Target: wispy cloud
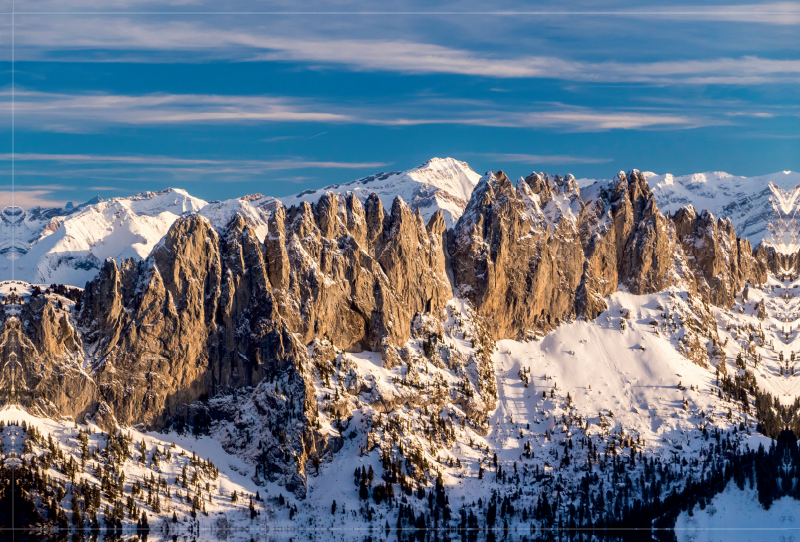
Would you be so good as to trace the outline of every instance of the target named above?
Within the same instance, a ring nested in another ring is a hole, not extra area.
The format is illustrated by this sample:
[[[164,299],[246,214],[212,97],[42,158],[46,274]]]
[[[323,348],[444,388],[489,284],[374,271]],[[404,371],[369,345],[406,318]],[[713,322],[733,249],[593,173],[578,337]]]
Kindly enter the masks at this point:
[[[209,16],[240,13],[252,17],[260,15],[298,14],[311,15],[316,14],[376,17],[381,15],[390,16],[494,16],[507,18],[528,16],[547,17],[600,17],[640,17],[647,18],[678,17],[691,20],[738,21],[750,23],[791,24],[792,17],[800,14],[800,5],[796,2],[767,2],[756,4],[707,5],[703,4],[675,5],[664,4],[653,7],[642,7],[641,3],[614,2],[613,7],[605,7],[596,3],[573,2],[568,6],[554,5],[550,6],[522,5],[512,2],[497,2],[490,4],[476,0],[461,0],[457,2],[441,2],[434,6],[424,1],[406,1],[401,5],[389,4],[382,6],[360,0],[340,0],[336,2],[306,1],[301,5],[293,1],[274,0],[266,4],[255,6],[251,3],[231,1],[223,4],[206,0],[108,0],[101,2],[94,0],[74,0],[67,4],[54,0],[32,0],[25,3],[16,10],[26,13],[38,12],[123,14],[127,12],[176,12],[187,15],[199,13]],[[790,18],[789,22],[775,18]]]
[[[544,155],[526,154],[504,153],[463,153],[466,154],[486,156],[502,162],[510,162],[530,164],[546,164],[550,165],[573,164],[594,164],[610,162],[614,160],[610,158],[599,158],[583,157],[567,155]]]
[[[285,141],[297,139],[301,139],[301,136],[274,136],[276,137],[271,137],[262,139],[259,141],[264,142],[270,143],[272,142]]]
[[[69,185],[62,185],[49,183],[45,184],[26,184],[21,185],[17,184],[13,188],[17,190],[41,190],[54,191],[73,190],[77,187]],[[0,185],[0,190],[7,190],[12,189],[12,184],[6,184],[4,185]]]
[[[541,129],[546,128],[572,132],[596,132],[617,129],[682,129],[713,125],[727,124],[727,122],[681,115],[618,111],[605,112],[584,108],[571,108],[561,110],[532,112],[486,111],[482,116],[479,111],[475,116],[443,118],[403,118],[374,121],[372,123],[393,126],[407,126],[433,124],[452,124],[494,127],[529,128]]]
[[[325,37],[309,28],[290,34],[264,22],[269,19],[258,18],[244,25],[229,28],[210,22],[208,18],[168,20],[160,17],[100,16],[82,15],[61,20],[45,17],[30,20],[18,31],[19,57],[30,60],[59,60],[167,62],[181,61],[198,62],[216,59],[234,61],[272,61],[302,63],[311,68],[338,66],[357,71],[378,71],[411,74],[456,74],[497,78],[542,78],[585,82],[671,84],[749,85],[800,81],[800,60],[751,56],[623,62],[617,61],[592,61],[546,54],[530,54],[511,46],[504,47],[505,55],[474,45],[476,40],[463,40],[460,46],[440,43],[394,29],[381,38],[353,38],[342,32],[328,32]],[[586,23],[592,16],[606,14],[616,19],[635,18],[756,22],[783,25],[800,24],[800,3],[779,2],[765,5],[687,6],[645,9],[575,12],[575,21]],[[501,21],[508,21],[514,12],[509,13]]]
[[[14,107],[20,124],[37,124],[52,131],[75,132],[90,130],[94,124],[126,124],[130,125],[243,122],[287,122],[340,123],[354,120],[351,116],[322,110],[306,100],[263,96],[230,96],[207,94],[172,94],[160,93],[135,96],[103,93],[84,93],[80,94],[46,93],[16,88]],[[0,105],[4,110],[10,110],[10,100],[4,98]],[[6,90],[0,98],[10,97],[10,90]]]
[[[269,181],[262,176],[270,172],[294,170],[315,169],[345,170],[352,169],[375,169],[390,166],[391,162],[355,162],[311,160],[300,157],[269,160],[232,159],[228,160],[186,158],[152,155],[57,154],[35,153],[14,154],[14,161],[46,164],[57,163],[61,166],[56,170],[41,168],[18,168],[17,175],[21,177],[37,177],[41,176],[74,179],[83,179],[87,178],[120,180],[120,174],[135,174],[126,178],[130,180],[152,181],[152,173],[168,174],[172,178],[180,179],[184,181],[195,180],[200,176],[217,175],[226,175],[247,176],[254,180]],[[72,187],[53,185],[27,185],[26,188],[39,188],[53,190],[68,190]],[[0,154],[0,161],[11,161],[12,154]]]
[[[555,103],[527,103],[516,105],[504,105],[489,101],[471,100],[465,103],[455,100],[411,100],[405,103],[348,105],[317,103],[310,100],[287,97],[183,94],[150,94],[137,96],[101,93],[74,94],[46,93],[20,89],[16,95],[17,126],[47,131],[83,133],[96,132],[112,125],[152,125],[271,123],[363,124],[380,126],[461,125],[559,130],[577,132],[606,131],[616,129],[682,129],[728,123],[717,119],[684,113],[677,114],[665,109],[628,110],[617,108],[588,108]],[[109,157],[105,161],[122,160],[133,163],[134,157]],[[0,96],[0,110],[11,105]],[[81,155],[70,155],[69,161],[81,161]],[[196,165],[200,163],[188,161],[181,165]],[[345,166],[322,165],[318,167],[349,167]],[[278,161],[273,167],[282,167]]]
[[[751,24],[763,24],[783,26],[800,25],[800,2],[766,2],[759,4],[737,4],[713,6],[701,5],[677,6],[665,6],[657,8],[647,8],[639,10],[630,10],[622,16],[652,19],[669,19],[687,21],[704,21],[735,22]]]
[[[776,116],[772,113],[766,112],[729,112],[725,114],[732,117],[744,117],[765,118],[773,118]]]
[[[225,165],[234,165],[249,166],[266,170],[278,170],[294,168],[315,168],[356,169],[389,165],[391,163],[379,162],[354,162],[318,161],[303,159],[261,160],[234,160],[192,159],[154,155],[113,155],[91,154],[58,154],[36,153],[15,153],[13,156],[16,161],[47,161],[69,163],[101,163],[155,165],[180,166],[193,165],[197,166],[208,165],[214,166]],[[7,161],[12,160],[12,153],[0,154],[0,160]]]
[[[698,60],[679,60],[644,62],[587,62],[548,56],[519,55],[512,58],[434,44],[399,40],[385,41],[351,40],[301,40],[282,38],[272,38],[267,48],[273,51],[256,55],[255,60],[278,60],[343,64],[358,70],[389,71],[405,73],[440,73],[470,75],[499,78],[542,78],[590,82],[674,84],[758,84],[773,83],[780,79],[800,80],[800,60],[769,59],[752,56]]]
[[[53,197],[53,190],[25,190],[15,189],[13,192],[9,190],[0,190],[0,201],[12,203],[16,206],[24,208],[29,208],[37,206],[48,207],[60,207],[64,205],[64,201]]]

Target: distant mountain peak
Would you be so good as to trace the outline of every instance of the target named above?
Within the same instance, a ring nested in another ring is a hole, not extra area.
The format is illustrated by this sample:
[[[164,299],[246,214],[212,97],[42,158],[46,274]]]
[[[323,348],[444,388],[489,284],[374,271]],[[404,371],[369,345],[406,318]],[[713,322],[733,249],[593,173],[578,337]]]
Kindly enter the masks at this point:
[[[388,209],[396,196],[400,196],[414,210],[419,210],[425,222],[439,209],[444,210],[446,227],[453,227],[465,208],[473,189],[481,177],[465,162],[448,157],[444,158],[434,157],[407,171],[382,172],[345,183],[329,185],[315,190],[306,190],[294,196],[279,198],[287,207],[298,204],[304,201],[315,202],[324,194],[328,192],[343,193],[352,192],[363,201],[373,192],[380,197],[384,206]]]

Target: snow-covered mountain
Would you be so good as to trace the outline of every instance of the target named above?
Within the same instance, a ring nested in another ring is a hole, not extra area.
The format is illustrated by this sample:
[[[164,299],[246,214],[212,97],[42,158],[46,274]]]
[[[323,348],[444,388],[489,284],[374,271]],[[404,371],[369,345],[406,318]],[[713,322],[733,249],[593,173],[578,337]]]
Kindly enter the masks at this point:
[[[307,463],[307,492],[299,499],[284,482],[266,479],[256,454],[273,431],[260,401],[290,401],[284,380],[235,393],[220,393],[208,401],[212,411],[236,413],[234,418],[217,420],[197,438],[177,427],[157,432],[128,427],[118,438],[98,416],[74,421],[35,416],[17,404],[0,409],[2,452],[39,460],[53,480],[53,495],[65,488],[63,506],[70,502],[69,473],[76,471],[90,488],[102,485],[98,467],[113,466],[122,493],[147,515],[151,530],[167,539],[174,535],[231,529],[227,539],[244,542],[274,529],[296,534],[296,525],[311,525],[303,533],[305,541],[324,542],[335,532],[345,542],[361,541],[360,533],[343,533],[355,513],[362,524],[376,530],[416,527],[407,514],[429,514],[439,473],[448,513],[436,512],[441,526],[459,526],[461,509],[475,516],[477,525],[526,532],[547,527],[555,516],[576,521],[571,508],[588,501],[582,521],[608,521],[610,514],[599,500],[609,486],[627,492],[629,502],[680,495],[689,480],[699,484],[710,478],[715,464],[733,466],[733,455],[770,446],[771,440],[758,432],[754,401],[731,396],[719,374],[741,374],[737,354],[748,347],[744,362],[758,386],[787,405],[800,389],[800,380],[787,372],[772,345],[787,341],[777,324],[799,309],[797,299],[784,304],[783,294],[800,286],[771,279],[762,289],[754,289],[732,310],[708,308],[687,292],[674,288],[640,297],[620,291],[609,298],[609,308],[595,320],[570,322],[535,341],[502,340],[485,344],[480,320],[464,300],[450,300],[435,346],[422,336],[408,341],[403,349],[409,361],[392,367],[375,352],[344,352],[326,341],[316,341],[307,367],[313,377],[312,393],[319,405],[319,429],[340,447],[326,452],[317,465]],[[473,388],[475,357],[489,345],[497,404],[482,425],[470,419],[469,409],[487,393]],[[696,334],[697,319],[711,317],[720,328],[718,340],[726,355],[715,366],[687,358],[685,346]],[[113,500],[101,491],[97,506],[87,503],[82,521],[88,522]],[[137,515],[125,512],[120,527],[127,534],[136,533]],[[498,521],[488,509],[503,502],[511,503]],[[736,484],[714,487],[723,503]],[[395,500],[404,497],[402,511],[383,493],[389,485]],[[115,440],[130,451],[120,459],[113,454]],[[703,515],[706,527],[720,527],[712,513]],[[751,500],[746,513],[768,515]],[[360,483],[362,470],[375,473],[373,481]],[[679,527],[693,528],[692,519],[681,516]],[[82,465],[84,441],[92,460]],[[754,307],[764,302],[766,321]],[[629,513],[632,505],[623,503],[619,513]],[[28,285],[12,285],[29,296]],[[752,333],[764,329],[750,348]]]
[[[380,173],[349,182],[279,198],[256,194],[221,201],[207,202],[178,189],[142,193],[132,197],[103,200],[99,197],[78,206],[23,209],[16,207],[6,207],[0,211],[0,279],[10,279],[14,268],[14,277],[37,283],[60,283],[80,286],[95,276],[105,258],[145,257],[179,216],[188,213],[198,213],[208,218],[219,232],[238,213],[245,217],[262,240],[266,234],[269,215],[281,204],[288,207],[305,201],[314,203],[327,191],[341,194],[352,192],[364,202],[371,193],[377,193],[387,210],[396,196],[402,197],[413,210],[419,209],[425,222],[439,209],[444,210],[445,227],[452,228],[461,215],[480,176],[465,163],[451,158],[433,158],[408,171]],[[788,191],[800,184],[800,173],[784,171],[750,178],[716,172],[679,176],[643,172],[662,212],[674,213],[684,205],[692,205],[698,210],[709,210],[717,217],[730,217],[738,235],[749,239],[754,247],[772,237],[767,225],[774,219],[773,194],[769,184]],[[606,185],[612,180],[582,179],[576,181],[585,195],[597,190],[591,184]]]
[[[736,176],[723,172],[710,172],[676,176],[668,173],[661,175],[650,172],[643,173],[646,177],[660,209],[664,212],[674,213],[683,206],[692,205],[697,210],[708,210],[716,217],[726,217],[731,219],[738,236],[749,239],[754,248],[764,241],[768,241],[772,233],[766,228],[774,216],[772,201],[773,193],[770,189],[770,183],[784,190],[788,191],[800,185],[800,172],[782,171],[772,174],[750,177]],[[596,182],[610,182],[596,179],[581,179],[578,182],[582,189]]]
[[[173,189],[105,200],[98,198],[76,207],[23,209],[16,207],[6,207],[0,216],[0,279],[9,279],[13,277],[36,283],[56,283],[82,286],[96,275],[103,261],[110,256],[117,261],[130,257],[138,259],[145,258],[178,217],[187,213],[198,213],[207,218],[219,232],[238,213],[245,217],[260,239],[266,237],[268,216],[281,204],[288,207],[304,201],[316,202],[322,194],[329,192],[339,193],[354,192],[362,201],[375,191],[382,199],[385,207],[390,208],[394,197],[399,195],[414,209],[419,209],[426,222],[439,209],[444,210],[446,226],[452,227],[462,212],[479,177],[466,163],[449,158],[434,158],[421,165],[404,172],[381,173],[353,181],[279,199],[256,194],[220,201],[206,202],[180,189]]]
[[[238,214],[244,217],[253,229],[259,239],[264,239],[268,230],[268,220],[273,211],[281,205],[280,201],[275,198],[258,194],[253,194],[247,196],[221,201],[214,201],[207,204],[200,210],[199,214],[207,218],[216,230],[220,231]]]
[[[95,275],[106,258],[145,258],[178,217],[186,213],[199,211],[208,204],[180,189],[168,189],[160,192],[145,192],[132,197],[114,198],[83,206],[76,211],[66,208],[63,215],[56,210],[34,209],[30,212],[16,211],[17,222],[3,221],[2,241],[10,247],[13,234],[13,248],[7,253],[13,257],[0,260],[0,273],[4,279],[10,277],[13,264],[15,277],[41,283],[57,283],[81,286]]]
[[[264,237],[264,219],[280,202],[264,195],[207,204],[176,190],[97,204],[66,220],[94,231],[122,222],[141,225],[154,212],[173,225],[140,263],[107,261],[84,289],[44,288],[14,280],[0,283],[0,467],[15,469],[28,525],[79,531],[101,525],[124,536],[151,534],[168,539],[205,533],[234,542],[265,538],[266,529],[315,542],[363,540],[365,531],[346,531],[356,522],[383,540],[431,529],[476,533],[480,528],[514,541],[545,529],[672,528],[676,521],[691,529],[695,520],[677,515],[698,506],[705,525],[716,526],[709,499],[730,499],[730,490],[753,494],[765,510],[782,497],[799,497],[793,479],[800,470],[800,376],[795,365],[800,344],[800,277],[786,266],[788,255],[754,250],[726,222],[687,208],[668,219],[659,210],[646,176],[635,170],[581,192],[574,179],[534,174],[514,184],[505,174],[489,172],[480,179],[457,226],[448,234],[440,214],[423,227],[407,203],[397,200],[390,215],[371,197],[363,207],[333,194],[288,215],[273,213]],[[7,518],[7,507],[0,507],[0,527]]]
[[[352,192],[363,201],[372,193],[376,193],[381,199],[384,206],[388,209],[396,196],[402,197],[412,209],[419,209],[425,223],[439,208],[444,211],[447,228],[452,227],[464,211],[473,189],[477,184],[481,176],[470,168],[467,163],[450,158],[433,158],[410,170],[380,173],[342,184],[331,185],[317,190],[308,190],[291,197],[279,198],[287,207],[304,201],[315,202],[326,192],[334,192],[339,193]]]

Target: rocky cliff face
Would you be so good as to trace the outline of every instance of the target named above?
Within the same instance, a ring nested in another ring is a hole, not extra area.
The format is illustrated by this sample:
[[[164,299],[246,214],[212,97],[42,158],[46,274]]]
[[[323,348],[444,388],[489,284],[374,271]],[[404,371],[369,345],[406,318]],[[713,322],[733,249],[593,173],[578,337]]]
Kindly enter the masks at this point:
[[[749,241],[737,238],[731,221],[726,219],[715,219],[709,211],[702,211],[699,215],[692,206],[681,208],[673,218],[683,251],[693,272],[693,289],[705,300],[715,305],[727,308],[733,307],[735,295],[743,289],[747,279],[758,285],[766,281],[767,267],[755,258]]]
[[[635,294],[653,293],[677,284],[709,302],[729,309],[747,281],[760,285],[768,273],[797,267],[796,262],[761,247],[754,254],[748,242],[737,238],[730,222],[684,207],[673,218],[660,212],[644,177],[636,170],[581,191],[574,178],[533,174],[513,184],[502,171],[482,177],[457,225],[447,232],[441,210],[426,222],[398,196],[387,212],[377,194],[362,201],[353,195],[324,194],[317,202],[277,208],[269,218],[265,238],[240,214],[222,228],[197,214],[180,217],[144,261],[106,261],[97,277],[86,285],[78,309],[47,296],[3,304],[1,339],[2,386],[46,415],[91,416],[108,430],[118,424],[157,428],[184,423],[207,428],[212,421],[226,422],[225,448],[254,462],[258,479],[281,479],[289,490],[303,496],[307,467],[339,449],[350,413],[365,403],[381,415],[404,409],[447,409],[452,420],[481,430],[498,400],[491,355],[499,338],[531,338],[577,317],[593,318],[606,309],[605,297],[622,287]],[[365,372],[347,354],[371,350],[400,384],[390,386]],[[716,345],[716,329],[703,336],[702,324],[687,348],[708,362],[706,342]],[[376,433],[370,442],[379,443],[388,436]]]
[[[83,367],[83,346],[80,336],[74,328],[69,310],[41,294],[29,299],[28,303],[15,306],[3,305],[0,315],[0,389],[4,402],[19,402],[37,414],[58,418],[62,416],[80,417],[93,412],[97,405],[97,389],[93,380]]]
[[[254,399],[265,395],[261,382],[281,380],[290,394],[272,398],[274,413],[290,412],[301,421],[302,430],[289,431],[282,444],[301,458],[328,444],[312,434],[311,426],[316,415],[316,406],[308,379],[306,350],[281,317],[273,297],[262,246],[242,217],[235,217],[221,235],[215,232],[205,218],[194,216],[179,219],[147,259],[141,262],[125,261],[119,266],[108,260],[97,279],[87,284],[78,318],[87,347],[87,353],[105,415],[111,414],[120,424],[139,424],[156,429],[173,422],[203,424],[210,420],[208,407],[192,408],[192,403],[235,388]],[[284,471],[283,453],[279,468],[267,449],[257,458],[266,470],[275,473]],[[300,459],[286,483],[293,488],[303,487],[295,478],[305,476]],[[235,408],[222,411],[235,418]]]
[[[456,294],[471,299],[498,337],[512,337],[529,332],[533,329],[547,329],[575,315],[575,292],[583,275],[584,256],[578,226],[586,211],[573,179],[551,179],[534,175],[519,181],[515,187],[503,172],[485,175],[479,182],[465,211],[455,228],[450,240],[450,251]]]
[[[345,350],[378,350],[384,345],[403,345],[410,337],[412,319],[416,313],[427,312],[440,315],[452,292],[446,274],[442,239],[444,224],[442,213],[435,213],[425,226],[418,212],[413,214],[402,198],[395,199],[390,213],[386,213],[378,196],[369,196],[364,207],[354,195],[343,197],[328,193],[314,206],[307,203],[276,213],[270,223],[270,232],[266,242],[270,274],[274,279],[273,289],[280,300],[279,312],[305,345],[317,337],[326,337]]]
[[[621,286],[638,295],[660,291],[671,285],[684,285],[707,301],[730,308],[734,294],[742,288],[746,279],[760,284],[766,279],[766,267],[754,257],[748,241],[737,239],[729,221],[716,221],[707,213],[698,218],[693,209],[681,209],[674,221],[660,212],[645,177],[635,170],[580,193],[573,179],[534,174],[513,184],[502,172],[482,177],[466,210],[450,238],[450,249],[456,293],[472,300],[498,337],[518,338],[554,328],[559,322],[581,316],[593,318],[606,307],[603,298]]]
[[[444,223],[440,212],[426,224],[398,197],[387,214],[378,198],[370,198],[364,208],[357,198],[328,194],[317,203],[275,211],[269,223],[269,234],[262,244],[244,218],[236,216],[220,233],[206,220],[198,215],[179,219],[145,261],[106,262],[98,277],[86,285],[78,318],[98,396],[81,398],[85,404],[99,400],[118,423],[157,428],[178,420],[201,421],[209,410],[187,407],[198,400],[233,389],[251,389],[249,400],[262,411],[290,413],[301,422],[302,431],[284,430],[279,457],[292,448],[300,472],[307,456],[325,451],[327,440],[312,430],[317,411],[306,344],[323,336],[345,350],[383,350],[403,345],[410,337],[413,315],[426,312],[440,316],[450,295],[442,246]],[[275,456],[266,445],[258,459],[266,472],[275,472],[275,464],[262,459]],[[237,408],[216,409],[235,419]]]

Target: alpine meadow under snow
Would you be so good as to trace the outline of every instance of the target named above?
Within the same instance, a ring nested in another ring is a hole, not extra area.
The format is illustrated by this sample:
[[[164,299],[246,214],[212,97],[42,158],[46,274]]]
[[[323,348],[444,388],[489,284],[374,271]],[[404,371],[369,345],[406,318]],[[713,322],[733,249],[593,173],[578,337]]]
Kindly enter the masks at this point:
[[[658,540],[750,540],[749,525],[794,526],[793,502],[800,497],[800,374],[799,369],[800,261],[794,217],[800,174],[787,171],[747,179],[718,172],[681,176],[625,171],[606,181],[534,173],[513,183],[502,171],[479,175],[459,160],[434,158],[408,171],[379,174],[282,199],[258,194],[208,203],[176,188],[55,209],[5,207],[0,216],[0,400],[2,522],[8,519],[11,500],[32,532],[175,539],[286,540],[534,539],[539,536],[610,537],[614,529],[636,527]]]

